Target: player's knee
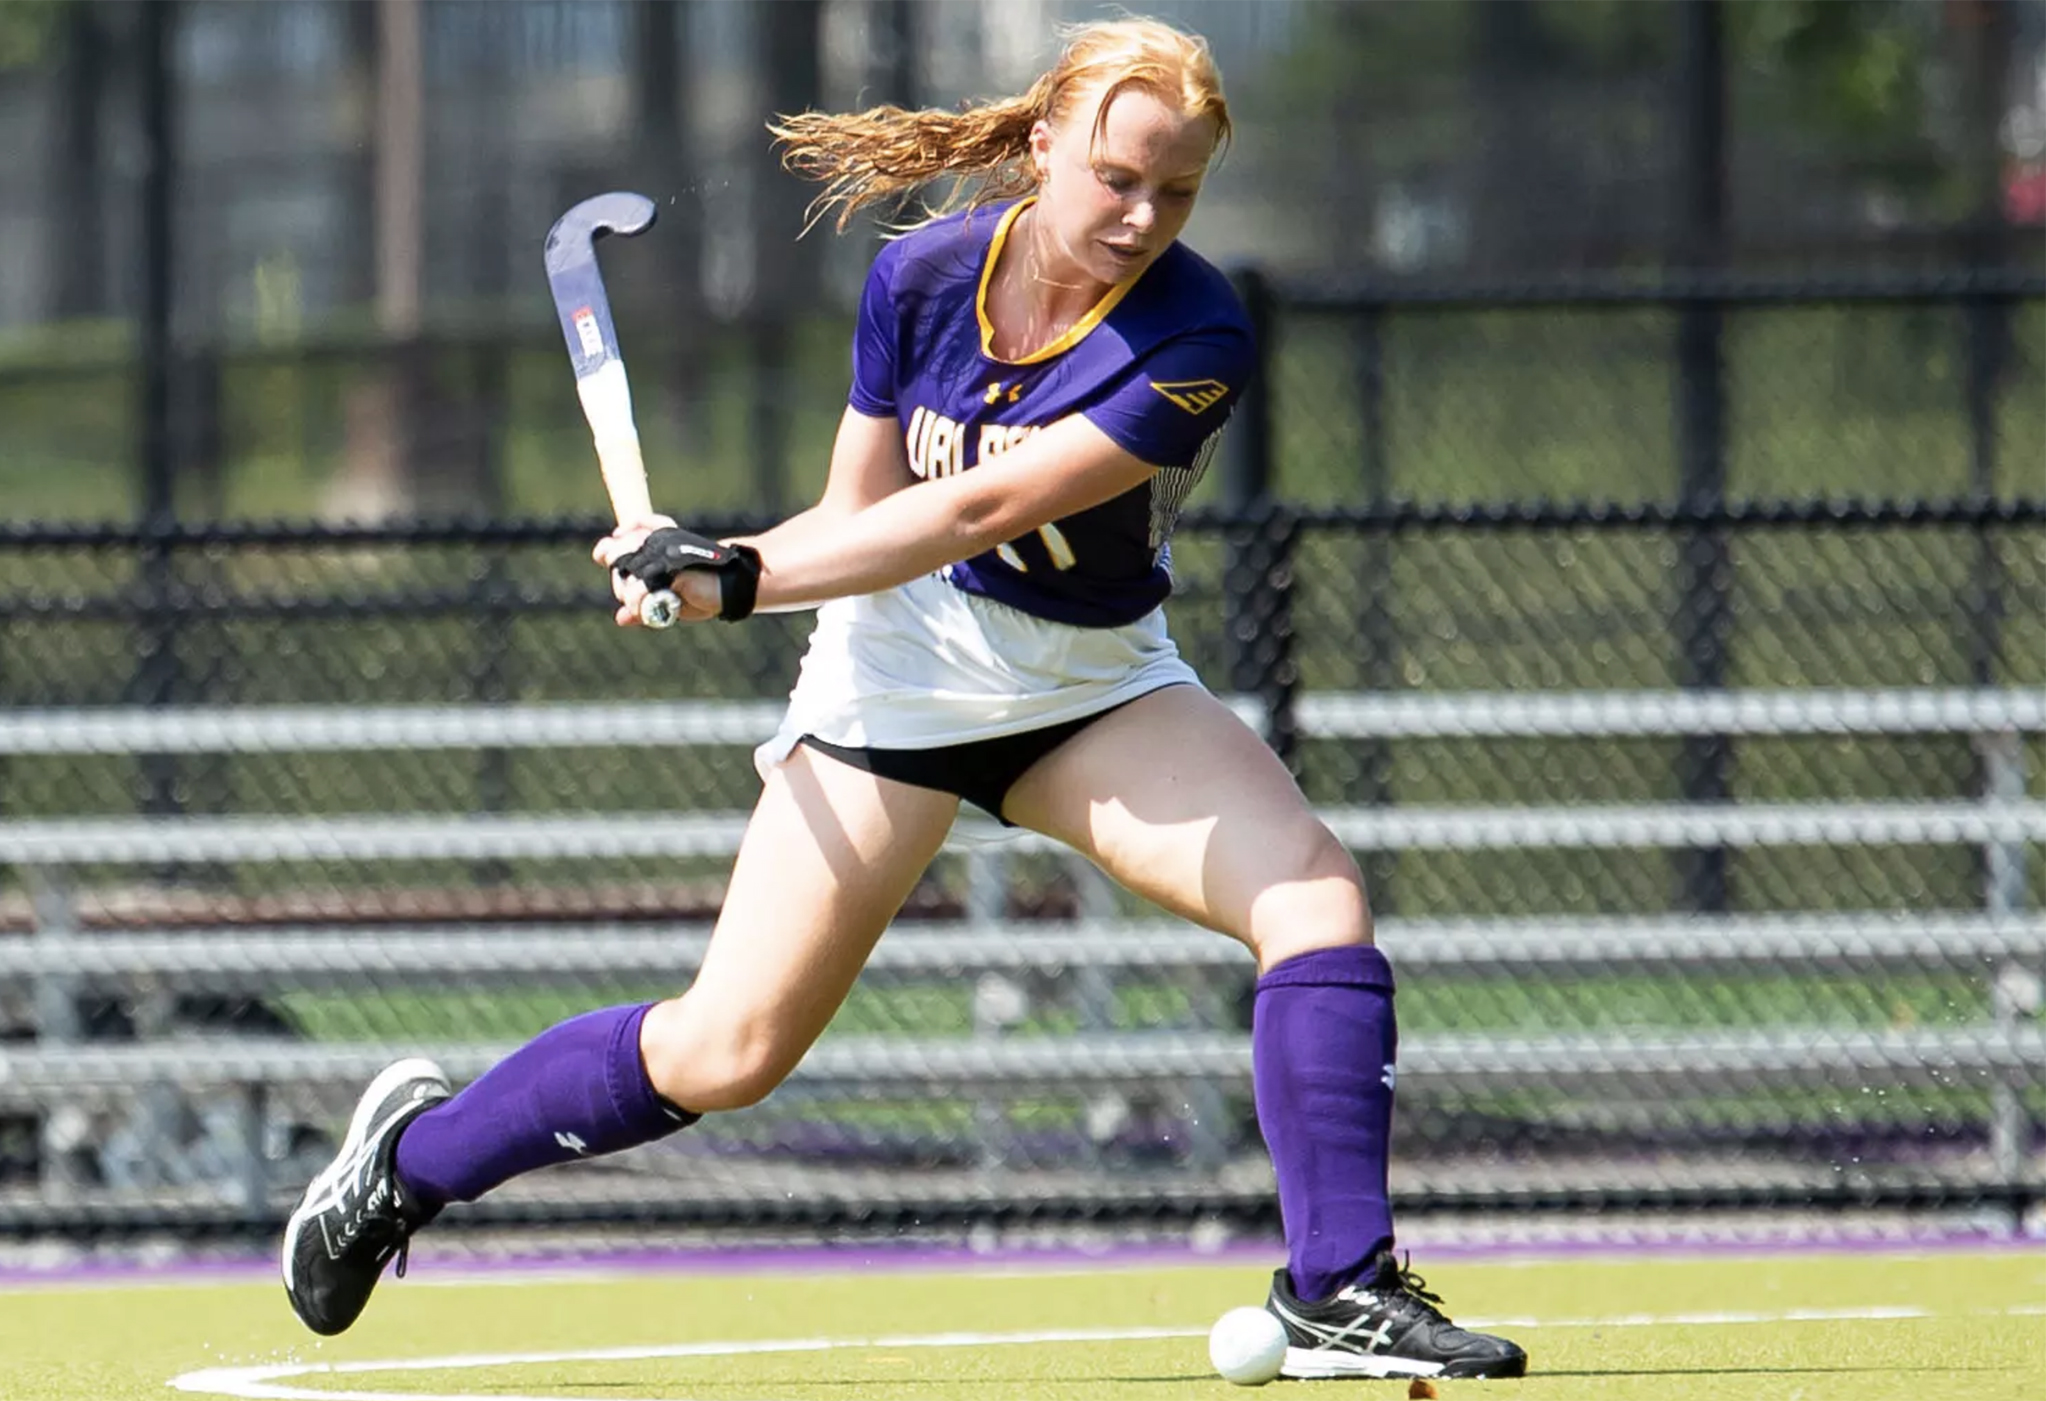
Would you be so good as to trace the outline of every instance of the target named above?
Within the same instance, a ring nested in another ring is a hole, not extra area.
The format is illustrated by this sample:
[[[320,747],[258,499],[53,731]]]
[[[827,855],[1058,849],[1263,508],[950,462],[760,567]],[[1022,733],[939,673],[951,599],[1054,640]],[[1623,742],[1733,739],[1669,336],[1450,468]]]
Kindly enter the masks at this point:
[[[795,1063],[752,1048],[738,1047],[712,1067],[713,1073],[705,1079],[714,1087],[703,1096],[707,1109],[720,1111],[746,1108],[764,1101],[787,1077]]]
[[[724,1056],[718,1069],[724,1084],[724,1101],[717,1109],[747,1109],[748,1104],[758,1104],[785,1081],[803,1055],[799,1048],[781,1045],[769,1037],[742,1035],[724,1042]]]
[[[1350,854],[1326,828],[1317,823],[1277,846],[1273,852],[1269,883],[1252,902],[1246,939],[1264,968],[1314,949],[1368,943],[1374,940],[1371,915],[1362,875]]]
[[[793,1067],[794,1059],[782,1057],[754,1038],[727,1037],[697,1041],[648,1056],[649,1077],[658,1093],[668,1101],[698,1113],[730,1111],[761,1103],[780,1085]]]
[[[649,1078],[657,1093],[674,1104],[698,1113],[741,1109],[761,1102],[783,1081],[801,1058],[802,1048],[787,1046],[766,1027],[767,1018],[728,1015],[719,1010],[694,1007],[686,996],[663,1004],[649,1014],[642,1036],[642,1054]]]

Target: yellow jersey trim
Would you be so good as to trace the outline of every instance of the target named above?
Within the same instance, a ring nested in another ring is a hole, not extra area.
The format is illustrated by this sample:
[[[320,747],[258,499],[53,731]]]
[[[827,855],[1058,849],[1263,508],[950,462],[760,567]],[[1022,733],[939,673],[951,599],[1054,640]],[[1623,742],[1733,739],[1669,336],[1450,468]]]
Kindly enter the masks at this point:
[[[1113,285],[1103,297],[1066,331],[1041,348],[1017,359],[1003,359],[993,350],[994,330],[987,309],[988,287],[1011,228],[1024,209],[1035,202],[1036,196],[1026,196],[1004,213],[992,237],[976,292],[975,309],[980,331],[982,352],[986,358],[1000,364],[1031,365],[1043,362],[1070,349],[1082,340],[1109,315],[1135,284],[1135,278]]]

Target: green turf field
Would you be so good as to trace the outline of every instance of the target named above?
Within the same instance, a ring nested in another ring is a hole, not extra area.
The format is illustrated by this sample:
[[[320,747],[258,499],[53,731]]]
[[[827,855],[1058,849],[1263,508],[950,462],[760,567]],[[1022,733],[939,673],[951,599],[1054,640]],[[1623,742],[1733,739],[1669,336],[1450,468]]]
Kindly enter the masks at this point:
[[[127,1401],[184,1394],[284,1398],[603,1398],[607,1401],[882,1401],[1092,1401],[1244,1395],[1209,1371],[1204,1327],[1227,1306],[1260,1300],[1266,1275],[1257,1264],[1064,1270],[530,1277],[462,1277],[425,1244],[411,1279],[386,1285],[355,1331],[324,1343],[299,1330],[272,1283],[30,1287],[0,1299],[0,1391],[10,1401]],[[1910,1254],[1855,1253],[1693,1258],[1618,1255],[1557,1260],[1445,1261],[1425,1270],[1460,1319],[1509,1331],[1529,1348],[1536,1373],[1520,1383],[1440,1382],[1443,1399],[1501,1395],[1597,1401],[1767,1397],[1801,1401],[1902,1401],[1930,1396],[2005,1401],[2046,1397],[2046,1251]],[[1277,1396],[1406,1396],[1407,1383],[1283,1383]]]

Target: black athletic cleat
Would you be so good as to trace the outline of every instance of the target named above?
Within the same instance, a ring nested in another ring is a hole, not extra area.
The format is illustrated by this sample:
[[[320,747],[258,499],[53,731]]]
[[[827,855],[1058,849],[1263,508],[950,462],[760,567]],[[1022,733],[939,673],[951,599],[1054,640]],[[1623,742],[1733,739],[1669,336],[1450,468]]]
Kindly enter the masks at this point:
[[[1424,1280],[1401,1265],[1389,1250],[1373,1261],[1366,1276],[1324,1301],[1304,1302],[1294,1297],[1287,1268],[1277,1270],[1266,1307],[1285,1326],[1289,1342],[1280,1376],[1294,1379],[1369,1378],[1511,1378],[1526,1375],[1527,1354],[1509,1340],[1458,1328],[1439,1310],[1440,1298],[1426,1289]]]
[[[404,1275],[409,1237],[434,1215],[402,1190],[392,1163],[399,1131],[421,1113],[451,1096],[451,1085],[438,1066],[425,1059],[405,1059],[384,1069],[361,1096],[336,1157],[310,1184],[288,1221],[281,1252],[283,1282],[292,1308],[305,1326],[322,1335],[341,1334],[360,1316],[385,1265],[395,1256],[398,1276]]]

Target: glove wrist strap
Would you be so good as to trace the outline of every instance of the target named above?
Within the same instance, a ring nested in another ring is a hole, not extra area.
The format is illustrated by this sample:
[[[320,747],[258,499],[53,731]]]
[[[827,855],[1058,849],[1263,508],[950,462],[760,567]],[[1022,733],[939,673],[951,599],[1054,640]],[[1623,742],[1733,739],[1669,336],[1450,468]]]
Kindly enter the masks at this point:
[[[755,608],[762,565],[758,551],[749,545],[737,544],[727,547],[735,558],[717,571],[720,582],[720,619],[727,621],[741,621],[752,615]]]

